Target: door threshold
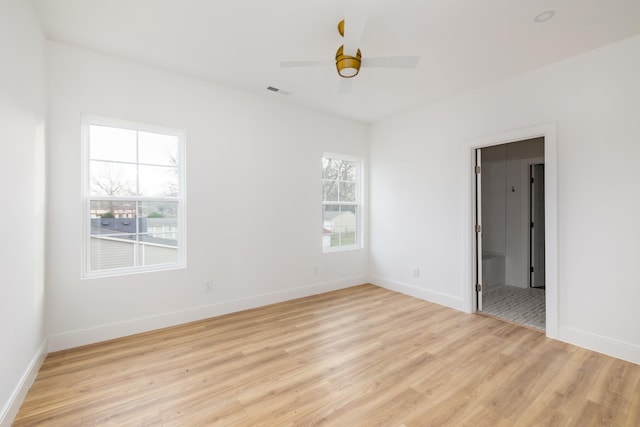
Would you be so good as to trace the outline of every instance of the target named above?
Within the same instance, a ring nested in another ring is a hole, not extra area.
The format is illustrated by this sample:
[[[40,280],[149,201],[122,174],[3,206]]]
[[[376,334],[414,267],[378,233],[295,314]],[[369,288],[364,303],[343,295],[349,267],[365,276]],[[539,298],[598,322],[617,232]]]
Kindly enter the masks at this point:
[[[546,334],[546,330],[537,328],[532,326],[520,323],[500,317],[496,315],[491,314],[480,311],[475,311],[477,312],[473,313],[479,316],[485,317],[497,320],[517,326],[523,327],[529,329],[533,331],[540,332]]]

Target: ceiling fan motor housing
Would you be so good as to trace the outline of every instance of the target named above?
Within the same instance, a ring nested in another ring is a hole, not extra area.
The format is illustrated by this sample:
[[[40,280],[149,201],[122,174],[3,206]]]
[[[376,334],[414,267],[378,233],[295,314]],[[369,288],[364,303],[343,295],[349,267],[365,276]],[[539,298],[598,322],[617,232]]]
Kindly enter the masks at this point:
[[[340,46],[336,54],[336,65],[338,73],[341,77],[346,78],[351,78],[356,76],[359,72],[361,64],[361,52],[359,48],[357,51],[356,56],[349,56],[344,54],[343,50],[344,46]]]

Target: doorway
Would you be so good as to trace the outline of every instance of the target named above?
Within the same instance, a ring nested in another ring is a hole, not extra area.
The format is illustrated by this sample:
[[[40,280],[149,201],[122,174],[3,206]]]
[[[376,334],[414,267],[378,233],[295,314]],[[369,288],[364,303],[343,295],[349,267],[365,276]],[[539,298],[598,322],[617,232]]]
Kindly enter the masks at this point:
[[[546,330],[545,278],[545,252],[544,137],[540,137],[476,149],[476,267],[477,311],[542,330]]]

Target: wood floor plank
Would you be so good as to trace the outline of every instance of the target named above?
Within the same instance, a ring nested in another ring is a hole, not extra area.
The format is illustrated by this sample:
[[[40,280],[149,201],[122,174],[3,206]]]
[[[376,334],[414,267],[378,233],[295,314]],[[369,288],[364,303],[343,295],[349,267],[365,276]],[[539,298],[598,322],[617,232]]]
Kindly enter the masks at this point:
[[[14,426],[80,426],[91,425],[144,426],[314,426],[547,426],[640,426],[640,366],[546,338],[541,332],[482,316],[470,315],[370,285],[351,288],[50,354],[46,359],[15,420]]]
[[[628,416],[626,422],[625,426],[628,427],[636,426],[640,426],[640,385],[638,385],[635,390],[634,395],[630,399],[630,408]]]

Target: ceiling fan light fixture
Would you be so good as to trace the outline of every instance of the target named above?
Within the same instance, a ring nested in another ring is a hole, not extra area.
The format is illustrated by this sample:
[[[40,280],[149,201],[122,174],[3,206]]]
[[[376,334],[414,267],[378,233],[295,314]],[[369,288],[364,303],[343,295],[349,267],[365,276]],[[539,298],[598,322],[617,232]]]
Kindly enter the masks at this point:
[[[359,72],[361,64],[361,53],[359,49],[358,50],[356,56],[352,56],[344,55],[343,50],[343,46],[340,46],[336,54],[336,67],[339,75],[344,78],[351,78],[356,76]]]

